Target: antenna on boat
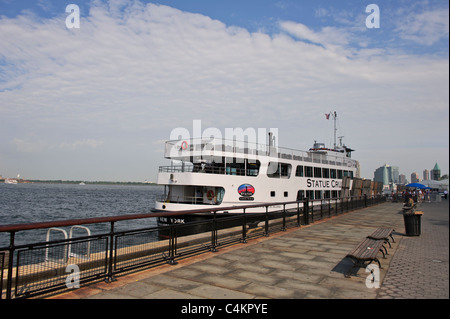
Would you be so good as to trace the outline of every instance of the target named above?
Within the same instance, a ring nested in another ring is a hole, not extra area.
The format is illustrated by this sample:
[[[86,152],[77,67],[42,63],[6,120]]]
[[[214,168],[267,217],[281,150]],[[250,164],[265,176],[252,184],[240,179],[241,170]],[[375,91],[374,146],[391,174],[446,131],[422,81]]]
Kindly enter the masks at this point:
[[[335,110],[333,118],[334,120],[334,148],[335,150],[337,146],[336,143],[336,134],[337,130],[336,125],[337,112]]]
[[[336,126],[337,112],[335,111],[333,112],[331,112],[327,114],[325,114],[327,120],[328,120],[330,115],[333,117],[334,123],[334,148],[335,150],[337,146],[336,141],[336,134],[337,130]]]
[[[274,137],[273,132],[269,131],[268,136],[269,141],[268,145],[269,149],[268,152],[269,156],[271,154],[273,154],[271,153],[275,151],[275,135]]]

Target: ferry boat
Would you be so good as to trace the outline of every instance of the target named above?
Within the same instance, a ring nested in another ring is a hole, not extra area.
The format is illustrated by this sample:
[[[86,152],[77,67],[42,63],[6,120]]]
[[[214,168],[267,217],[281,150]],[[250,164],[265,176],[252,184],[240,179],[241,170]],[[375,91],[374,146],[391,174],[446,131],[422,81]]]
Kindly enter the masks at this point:
[[[165,158],[172,161],[170,166],[159,167],[157,183],[165,188],[163,197],[155,203],[155,212],[174,212],[236,206],[294,201],[306,199],[318,199],[337,198],[350,195],[353,178],[359,177],[359,162],[351,158],[351,154],[354,150],[342,144],[333,148],[326,148],[324,144],[317,142],[307,151],[276,147],[273,134],[269,132],[269,144],[262,144],[202,138],[181,140],[170,140],[165,143]],[[213,214],[209,212],[169,217],[160,217],[158,221],[160,225],[182,223],[205,218],[212,218]],[[215,213],[219,216],[243,213],[243,210],[226,210]],[[262,213],[264,208],[248,208],[245,213]],[[283,207],[271,206],[270,210],[279,210]]]

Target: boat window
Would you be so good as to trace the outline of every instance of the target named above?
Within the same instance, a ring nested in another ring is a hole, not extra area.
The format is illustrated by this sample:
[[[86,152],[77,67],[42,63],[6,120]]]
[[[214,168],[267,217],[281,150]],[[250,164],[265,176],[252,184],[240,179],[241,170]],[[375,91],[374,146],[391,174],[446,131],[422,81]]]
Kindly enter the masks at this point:
[[[284,197],[288,197],[288,192],[286,190],[284,193]]]
[[[343,175],[342,170],[337,170],[337,177],[338,179],[342,179],[343,177]]]
[[[330,169],[330,178],[335,179],[337,177],[336,170],[337,169]]]
[[[314,191],[312,190],[306,190],[306,198],[309,198],[307,199],[313,200],[314,198]]]
[[[304,175],[304,170],[302,165],[298,165],[296,169],[296,175],[294,176],[303,177]]]
[[[329,178],[330,176],[330,169],[326,168],[323,168],[322,171],[322,177],[325,178]]]
[[[259,176],[260,161],[250,161],[246,160],[242,162],[235,159],[227,158],[226,160],[225,171],[226,175],[249,176]]]
[[[304,167],[305,171],[305,177],[313,177],[313,170],[311,166],[306,166]]]
[[[337,198],[338,196],[338,192],[336,191],[332,191],[331,195],[333,199],[334,198]]]
[[[324,190],[324,197],[325,199],[329,199],[330,197],[330,190],[326,190],[325,192]]]
[[[258,176],[260,167],[260,161],[251,161],[245,160],[247,161],[246,165],[246,176]]]
[[[315,193],[315,199],[322,199],[322,191],[320,190],[316,190]]]
[[[288,178],[290,177],[291,169],[292,166],[290,164],[275,162],[269,162],[267,173],[268,177],[275,178]]]
[[[298,190],[297,195],[297,201],[300,201],[304,199],[305,198],[304,191],[305,190]]]
[[[314,167],[314,177],[318,178],[322,177],[322,169],[318,167]]]
[[[218,205],[222,203],[224,197],[225,191],[226,190],[222,187],[218,187],[216,188],[217,190],[217,203]]]
[[[222,187],[215,187],[193,186],[174,185],[170,185],[167,195],[165,197],[165,202],[178,203],[200,205],[218,205],[222,203],[224,196],[226,190]]]
[[[271,197],[275,197],[275,191],[271,191],[270,194]]]

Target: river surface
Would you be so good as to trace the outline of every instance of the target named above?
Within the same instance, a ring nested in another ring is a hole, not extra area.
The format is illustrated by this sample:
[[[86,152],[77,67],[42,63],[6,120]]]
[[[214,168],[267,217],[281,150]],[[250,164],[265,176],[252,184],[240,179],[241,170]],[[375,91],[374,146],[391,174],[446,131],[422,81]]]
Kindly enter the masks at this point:
[[[128,214],[150,213],[154,206],[156,199],[161,197],[164,191],[163,187],[152,185],[108,185],[88,184],[84,185],[72,184],[19,184],[15,185],[0,183],[0,225],[31,223],[84,218],[114,216]],[[16,245],[42,241],[46,240],[47,230],[17,232],[15,241]],[[155,218],[118,222],[115,230],[124,230],[156,226]],[[109,224],[99,224],[97,225],[86,225],[91,230],[92,234],[109,232]],[[0,247],[9,246],[9,234],[0,232]],[[52,232],[51,239],[61,239],[56,236],[63,236],[62,233]],[[85,231],[78,229],[78,236],[86,235]],[[66,227],[65,231],[69,234],[70,227]]]

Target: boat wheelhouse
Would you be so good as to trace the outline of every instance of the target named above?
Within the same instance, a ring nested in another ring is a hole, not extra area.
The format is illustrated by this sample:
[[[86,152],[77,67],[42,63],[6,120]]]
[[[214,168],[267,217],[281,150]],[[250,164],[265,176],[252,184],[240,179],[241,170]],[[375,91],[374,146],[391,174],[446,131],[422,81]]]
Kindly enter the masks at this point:
[[[237,206],[248,204],[262,204],[302,200],[307,198],[311,200],[337,198],[350,195],[353,177],[359,177],[359,163],[351,157],[352,149],[342,145],[329,149],[323,144],[317,143],[308,151],[303,151],[276,147],[269,132],[269,145],[211,138],[166,141],[164,157],[171,160],[171,166],[160,166],[157,183],[165,187],[163,198],[155,203],[155,211],[177,212],[178,211]],[[262,211],[248,208],[247,213],[257,213]],[[239,213],[243,210],[233,210],[228,213]],[[278,207],[272,207],[274,211]]]

